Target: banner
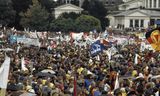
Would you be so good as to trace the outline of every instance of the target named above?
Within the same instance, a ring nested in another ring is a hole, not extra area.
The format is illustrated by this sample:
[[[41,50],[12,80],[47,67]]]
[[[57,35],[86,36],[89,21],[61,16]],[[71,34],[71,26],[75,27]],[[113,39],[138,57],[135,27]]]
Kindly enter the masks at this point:
[[[81,40],[84,34],[85,33],[80,32],[82,33],[77,33],[71,32],[70,35],[73,40]]]
[[[9,71],[10,67],[10,59],[7,55],[5,58],[5,60],[1,66],[0,69],[0,88],[6,89],[7,88],[8,78]]]
[[[36,46],[40,46],[40,44],[39,39],[35,39],[27,38],[17,38],[17,43],[22,43],[28,46],[32,45]]]
[[[17,42],[17,39],[23,39],[24,37],[23,36],[19,36],[11,35],[9,39],[10,43],[12,44]]]
[[[91,56],[96,56],[97,55],[104,50],[105,46],[99,42],[101,41],[99,40],[95,42],[91,45],[91,49],[90,50]]]

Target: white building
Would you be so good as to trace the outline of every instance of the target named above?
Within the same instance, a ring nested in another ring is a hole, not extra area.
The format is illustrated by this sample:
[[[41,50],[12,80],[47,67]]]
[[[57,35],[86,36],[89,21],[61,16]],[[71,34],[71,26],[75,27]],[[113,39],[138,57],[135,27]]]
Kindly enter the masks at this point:
[[[114,27],[115,26],[119,26],[125,28],[146,28],[150,25],[154,25],[157,20],[160,20],[160,11],[156,11],[159,9],[160,9],[160,0],[124,0],[125,2],[123,4],[119,5],[119,9],[121,12],[117,14],[111,14],[107,16],[109,18],[110,22],[110,26]]]
[[[144,7],[145,7],[144,2],[144,0],[125,0],[125,3],[119,5],[119,10],[127,10],[135,8]]]
[[[54,12],[55,18],[59,18],[57,17],[59,16],[63,13],[67,12],[68,13],[73,12],[78,13],[82,13],[80,12],[84,10],[83,9],[79,7],[72,4],[66,4],[56,7]]]
[[[143,0],[145,1],[144,5],[145,3],[145,8],[152,9],[160,9],[160,0]]]
[[[114,15],[115,18],[114,23],[116,26],[124,26],[124,28],[147,28],[151,21],[153,21],[153,22],[157,20],[160,20],[160,11],[149,10],[143,9],[136,9],[132,10],[128,10],[124,12]]]

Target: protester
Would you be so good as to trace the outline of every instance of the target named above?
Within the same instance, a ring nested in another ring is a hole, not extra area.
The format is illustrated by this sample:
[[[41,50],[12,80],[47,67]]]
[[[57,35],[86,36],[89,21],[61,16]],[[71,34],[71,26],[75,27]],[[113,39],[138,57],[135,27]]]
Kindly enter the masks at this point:
[[[3,34],[7,37],[0,39],[6,43],[1,44],[1,48],[11,48],[15,50],[11,52],[7,52],[11,59],[7,91],[7,96],[16,96],[14,92],[26,92],[35,94],[38,96],[149,96],[158,94],[160,87],[160,57],[159,52],[154,52],[150,50],[146,49],[141,52],[140,48],[140,44],[135,43],[133,44],[123,44],[119,45],[113,44],[114,48],[105,45],[105,49],[101,52],[96,53],[95,56],[91,56],[90,51],[90,45],[86,43],[86,46],[80,45],[87,40],[76,41],[82,43],[76,43],[70,42],[65,39],[64,40],[60,39],[56,40],[55,38],[60,36],[55,35],[53,40],[39,38],[41,46],[36,45],[32,46],[27,42],[24,43],[22,42],[17,43],[16,41],[10,42],[9,38],[14,35],[11,32]],[[22,32],[15,32],[15,34],[23,36],[26,33]],[[1,63],[4,59],[3,51],[1,51]],[[110,56],[108,51],[109,49],[112,50]],[[19,48],[17,52],[18,45]]]

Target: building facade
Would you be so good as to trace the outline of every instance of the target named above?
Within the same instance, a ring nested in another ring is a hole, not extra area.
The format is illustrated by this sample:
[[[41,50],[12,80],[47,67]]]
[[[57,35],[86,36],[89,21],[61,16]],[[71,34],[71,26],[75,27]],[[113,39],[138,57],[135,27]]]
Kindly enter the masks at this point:
[[[61,14],[66,12],[67,13],[73,12],[77,13],[81,13],[83,10],[83,9],[79,7],[72,4],[66,4],[56,7],[54,12],[55,18],[58,18]]]
[[[152,9],[160,9],[160,0],[145,0],[145,8]]]
[[[106,17],[108,17],[110,22],[110,26],[114,27],[127,28],[147,28],[147,27],[155,25],[156,22],[159,21],[160,21],[160,11],[157,10],[160,9],[160,5],[159,4],[160,0],[123,0],[124,2],[123,4],[119,5],[119,10],[120,10],[122,11],[116,14],[111,14]]]
[[[119,10],[127,10],[141,7],[145,7],[144,2],[144,0],[127,0],[129,1],[125,1],[125,3],[119,5]]]

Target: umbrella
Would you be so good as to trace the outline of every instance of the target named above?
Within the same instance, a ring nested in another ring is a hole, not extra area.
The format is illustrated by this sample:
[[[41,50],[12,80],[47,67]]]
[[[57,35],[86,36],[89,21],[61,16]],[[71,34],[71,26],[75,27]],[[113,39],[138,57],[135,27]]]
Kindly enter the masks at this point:
[[[128,49],[126,48],[122,48],[121,51],[128,51]]]
[[[55,75],[50,73],[46,73],[38,72],[39,73],[35,74],[36,76],[43,77],[55,77]]]
[[[19,89],[19,87],[15,84],[8,84],[7,86],[7,90],[14,91],[18,91]]]
[[[40,72],[44,73],[48,73],[55,74],[55,72],[53,70],[49,69],[45,69]]]
[[[26,93],[28,92],[22,94],[19,96],[38,96],[36,94],[32,93]]]
[[[13,51],[15,50],[10,48],[6,48],[4,49],[0,49],[0,51],[7,51],[5,52],[9,51]]]
[[[117,54],[113,56],[116,58],[123,58],[123,55],[121,54]]]

